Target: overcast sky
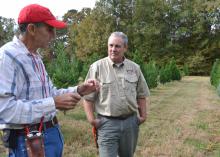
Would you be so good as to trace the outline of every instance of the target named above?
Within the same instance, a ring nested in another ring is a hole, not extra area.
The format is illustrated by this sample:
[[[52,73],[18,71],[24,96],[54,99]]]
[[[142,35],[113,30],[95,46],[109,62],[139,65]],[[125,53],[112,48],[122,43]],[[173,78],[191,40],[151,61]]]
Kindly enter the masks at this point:
[[[62,17],[68,10],[75,9],[79,11],[84,7],[94,8],[96,0],[3,0],[5,1],[1,3],[0,8],[0,16],[8,18],[14,18],[17,23],[17,18],[20,11],[25,5],[36,3],[44,6],[50,9],[54,16]]]

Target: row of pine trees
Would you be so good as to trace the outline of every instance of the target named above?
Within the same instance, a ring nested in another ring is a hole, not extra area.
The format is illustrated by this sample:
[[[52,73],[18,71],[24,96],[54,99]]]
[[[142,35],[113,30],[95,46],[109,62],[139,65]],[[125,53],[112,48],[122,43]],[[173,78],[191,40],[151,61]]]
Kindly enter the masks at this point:
[[[90,58],[88,58],[86,62],[83,62],[79,60],[75,57],[74,56],[70,57],[65,51],[66,51],[64,46],[61,42],[56,45],[56,57],[46,63],[46,67],[49,74],[54,83],[57,87],[67,87],[73,85],[75,85],[84,80],[85,77],[88,71],[90,64],[97,60],[101,58],[101,57],[94,53]],[[135,58],[134,56],[134,61],[140,65],[141,69],[146,80],[148,84],[149,88],[154,88],[158,86],[158,84],[162,83],[163,84],[172,81],[177,80],[181,80],[181,77],[185,75],[189,75],[189,71],[187,66],[182,67],[178,67],[174,58],[171,58],[169,62],[162,66],[161,67],[157,65],[155,61],[151,61],[147,63],[142,61],[141,57],[136,56]]]

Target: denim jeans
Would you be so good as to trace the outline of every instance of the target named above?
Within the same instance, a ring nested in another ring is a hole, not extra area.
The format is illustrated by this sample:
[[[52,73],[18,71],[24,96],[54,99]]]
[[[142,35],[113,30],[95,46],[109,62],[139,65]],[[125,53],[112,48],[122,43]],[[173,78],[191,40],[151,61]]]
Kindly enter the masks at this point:
[[[118,157],[116,156],[123,157],[133,157],[135,150],[137,142],[139,130],[139,124],[138,120],[137,115],[134,115],[124,120],[110,119],[104,117],[100,117],[101,119],[101,125],[98,129],[98,137],[99,153],[100,157]]]
[[[44,138],[45,156],[48,157],[62,157],[63,147],[64,143],[63,142],[63,137],[59,127],[59,125],[54,125],[56,126],[45,130],[43,134],[44,134]],[[17,143],[17,147],[14,149],[9,149],[9,157],[28,157],[25,143],[25,137],[23,136],[18,136]]]

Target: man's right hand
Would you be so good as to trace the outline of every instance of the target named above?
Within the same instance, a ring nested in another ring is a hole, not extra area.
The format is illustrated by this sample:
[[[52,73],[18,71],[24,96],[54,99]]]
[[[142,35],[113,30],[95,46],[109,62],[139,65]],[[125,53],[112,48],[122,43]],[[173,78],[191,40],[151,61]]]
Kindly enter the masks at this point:
[[[80,100],[81,99],[80,95],[79,95],[75,93],[67,93],[57,96],[54,97],[54,101],[55,103],[56,109],[63,110],[63,111],[73,109]]]
[[[90,124],[96,128],[97,129],[100,127],[101,123],[101,119],[96,119],[98,118],[91,120],[89,120]]]

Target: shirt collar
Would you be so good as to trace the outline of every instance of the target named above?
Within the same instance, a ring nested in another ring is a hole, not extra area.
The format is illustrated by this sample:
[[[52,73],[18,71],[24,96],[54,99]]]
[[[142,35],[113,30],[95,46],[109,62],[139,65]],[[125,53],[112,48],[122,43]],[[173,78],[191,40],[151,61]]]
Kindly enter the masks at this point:
[[[117,64],[113,62],[110,58],[111,57],[107,57],[107,59],[111,66],[112,64],[113,68],[114,66],[119,67],[125,66],[124,65],[125,63],[127,59],[126,60],[125,56],[123,62]]]
[[[20,51],[21,53],[26,54],[29,56],[32,55],[36,57],[38,57],[42,58],[42,57],[39,53],[39,51],[37,51],[37,54],[31,54],[27,48],[21,40],[16,36],[13,37],[13,42],[18,45],[21,50],[22,48],[22,51]]]

